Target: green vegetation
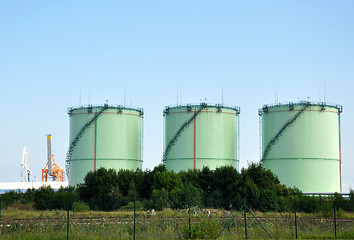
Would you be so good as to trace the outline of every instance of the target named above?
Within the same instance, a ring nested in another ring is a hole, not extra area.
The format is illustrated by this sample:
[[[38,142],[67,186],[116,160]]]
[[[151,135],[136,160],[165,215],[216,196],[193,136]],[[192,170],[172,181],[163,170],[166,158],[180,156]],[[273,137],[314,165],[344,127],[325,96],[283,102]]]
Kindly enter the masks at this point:
[[[68,202],[72,203],[80,201],[79,195],[76,190],[72,187],[66,188],[62,188],[55,192],[49,185],[48,187],[43,187],[37,190],[35,189],[28,189],[25,193],[12,191],[5,193],[1,195],[2,206],[6,208],[8,206],[16,203],[25,204],[34,208],[37,210],[50,210],[59,209],[66,210]]]
[[[310,213],[321,212],[326,205],[331,209],[331,202],[323,198],[304,196],[299,190],[282,185],[278,179],[270,170],[266,170],[259,164],[251,163],[247,169],[242,169],[240,173],[233,167],[221,167],[213,171],[209,169],[183,171],[176,173],[172,171],[166,171],[165,166],[161,164],[152,171],[138,171],[121,170],[117,172],[111,169],[98,169],[97,171],[88,173],[83,184],[79,185],[77,190],[81,199],[89,205],[91,209],[109,211],[121,209],[131,209],[134,199],[138,200],[139,209],[151,209],[160,210],[164,208],[181,209],[190,206],[196,206],[207,208],[238,209],[246,199],[248,206],[252,209],[262,211],[290,212],[294,210],[294,202],[297,210]],[[337,208],[348,211],[354,211],[354,201],[352,190],[350,200],[343,199],[341,195],[335,195]]]
[[[134,171],[126,170],[116,171],[112,169],[101,168],[93,172],[89,172],[85,178],[84,183],[75,188],[71,187],[55,191],[49,187],[42,188],[38,190],[30,189],[24,193],[16,192],[9,192],[1,195],[3,207],[16,203],[31,205],[38,210],[67,210],[68,202],[71,210],[75,207],[77,212],[87,210],[87,205],[91,210],[106,211],[112,211],[122,209],[129,210],[133,209],[133,203],[135,199],[137,209],[144,210],[152,209],[161,210],[165,208],[184,209],[190,206],[197,206],[204,208],[234,210],[239,208],[245,200],[251,209],[261,211],[290,212],[294,211],[294,203],[298,212],[316,213],[321,212],[325,217],[332,215],[333,199],[312,197],[303,195],[300,191],[294,188],[289,188],[281,184],[278,179],[270,170],[266,170],[259,164],[251,163],[247,169],[242,169],[240,173],[233,167],[221,167],[213,171],[209,169],[182,171],[177,173],[166,170],[164,165],[159,165],[152,171],[144,171],[138,170]],[[345,211],[354,211],[354,194],[352,189],[349,199],[344,199],[340,194],[335,195],[336,207],[339,216]]]
[[[90,210],[90,207],[85,203],[81,201],[77,202],[74,202],[72,206],[72,210],[75,212],[86,212]]]
[[[82,200],[86,202],[93,210],[116,210],[132,201],[136,198],[143,202],[144,209],[148,209],[153,208],[159,210],[168,207],[175,209],[179,209],[197,205],[202,207],[230,209],[242,205],[244,199],[248,199],[250,207],[264,211],[289,211],[293,205],[293,199],[297,199],[301,198],[301,193],[295,189],[288,188],[280,184],[279,180],[268,170],[265,170],[260,164],[251,164],[248,169],[243,169],[240,174],[232,167],[222,167],[213,171],[209,169],[182,171],[178,173],[166,171],[163,165],[159,166],[152,171],[147,171],[143,172],[139,170],[135,171],[122,170],[118,172],[113,170],[99,169],[95,172],[90,172],[85,179],[85,183],[78,186],[78,192]]]
[[[233,167],[222,167],[213,171],[209,169],[182,171],[178,173],[166,171],[163,164],[150,171],[131,171],[125,170],[117,171],[102,168],[87,174],[85,182],[76,188],[72,187],[55,191],[50,188],[30,189],[24,193],[18,192],[9,192],[1,195],[2,207],[0,223],[0,239],[62,239],[66,237],[67,210],[69,205],[70,213],[70,235],[72,239],[124,239],[131,238],[133,231],[133,213],[134,205],[137,212],[136,223],[136,239],[174,239],[189,238],[196,239],[215,238],[230,219],[246,200],[247,206],[253,211],[275,239],[294,238],[294,206],[297,212],[298,233],[301,238],[333,238],[334,225],[333,214],[335,199],[338,238],[354,238],[354,194],[352,189],[348,200],[338,194],[331,198],[321,198],[305,196],[299,190],[286,187],[268,170],[257,164],[252,164],[246,169],[242,169],[239,174]],[[243,214],[239,214],[221,235],[219,239],[244,239],[244,223]],[[268,237],[255,220],[249,213],[247,216],[249,237],[263,239]],[[153,214],[145,212],[149,209],[156,209]],[[191,216],[191,225],[188,224]]]

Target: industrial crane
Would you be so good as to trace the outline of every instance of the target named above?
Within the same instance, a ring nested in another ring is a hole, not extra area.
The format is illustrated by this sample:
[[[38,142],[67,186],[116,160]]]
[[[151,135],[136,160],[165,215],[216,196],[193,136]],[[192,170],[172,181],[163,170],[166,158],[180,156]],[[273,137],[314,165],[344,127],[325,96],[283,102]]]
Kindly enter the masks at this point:
[[[29,168],[28,156],[27,147],[24,147],[23,152],[21,165],[24,169],[24,178],[25,182],[29,182],[30,180],[30,175],[32,175],[32,173],[30,169]]]
[[[42,176],[41,181],[43,182],[47,182],[48,180],[48,178],[52,177],[53,179],[53,181],[63,182],[64,180],[64,170],[57,165],[54,159],[54,155],[52,155],[51,146],[51,134],[47,134],[46,137],[47,135],[47,164],[46,164],[44,169],[42,169]]]

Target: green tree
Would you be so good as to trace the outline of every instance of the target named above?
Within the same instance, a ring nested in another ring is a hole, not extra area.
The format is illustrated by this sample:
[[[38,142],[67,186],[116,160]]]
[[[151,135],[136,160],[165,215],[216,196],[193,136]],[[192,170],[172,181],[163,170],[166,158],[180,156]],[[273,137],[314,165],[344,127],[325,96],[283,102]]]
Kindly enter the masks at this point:
[[[121,205],[123,196],[119,188],[117,172],[112,169],[110,169],[101,168],[93,172],[92,171],[87,174],[84,180],[84,183],[78,186],[78,191],[81,199],[90,206],[91,209],[108,211],[118,209]]]
[[[10,205],[14,203],[20,202],[21,198],[22,200],[23,193],[14,191],[10,191],[0,195],[3,207]]]
[[[187,183],[193,185],[195,187],[199,188],[200,186],[199,171],[195,169],[190,169],[187,171],[181,171],[180,170],[179,175],[183,183]]]
[[[35,207],[38,210],[55,209],[55,207],[53,203],[54,201],[54,190],[49,186],[45,187],[42,187],[36,191],[34,195]]]
[[[242,172],[243,175],[247,175],[257,186],[258,188],[263,189],[274,189],[275,184],[280,184],[279,178],[275,176],[270,170],[266,170],[261,163],[250,163],[247,169],[243,169]]]
[[[152,195],[153,188],[153,184],[154,172],[153,172],[149,170],[145,170],[142,175],[143,178],[139,185],[137,187],[140,197],[144,199],[150,199]]]
[[[169,192],[176,187],[179,188],[183,185],[179,174],[172,171],[170,172],[157,172],[154,174],[153,185],[154,190],[159,190],[164,189],[168,192]]]
[[[202,203],[202,191],[201,189],[194,186],[190,183],[187,183],[181,187],[177,187],[172,190],[169,194],[169,198],[171,203],[171,207],[177,209],[187,208],[189,206],[200,206]]]
[[[222,166],[224,167],[216,168],[213,174],[212,175],[212,183],[211,187],[212,191],[217,191],[221,193],[222,197],[222,199],[215,199],[214,197],[213,201],[221,202],[221,207],[228,209],[232,206],[235,201],[235,196],[237,196],[238,190],[234,193],[235,187],[240,180],[240,175],[234,167],[230,166]]]
[[[53,206],[51,206],[55,209],[60,209],[67,210],[67,207],[69,203],[70,209],[72,209],[73,203],[76,202],[80,201],[79,195],[75,189],[74,187],[70,187],[66,188],[61,187],[59,190],[54,192],[53,195]]]
[[[170,203],[168,191],[164,188],[157,190],[153,190],[152,195],[152,199],[153,203],[152,205],[154,209],[158,210],[162,210],[162,209],[170,206]]]
[[[353,189],[350,188],[349,193],[349,200],[347,205],[346,210],[350,211],[354,211],[354,193]]]
[[[118,183],[121,193],[125,196],[127,195],[130,187],[131,182],[134,180],[135,175],[134,171],[124,169],[120,169],[116,175],[115,175],[117,183]]]

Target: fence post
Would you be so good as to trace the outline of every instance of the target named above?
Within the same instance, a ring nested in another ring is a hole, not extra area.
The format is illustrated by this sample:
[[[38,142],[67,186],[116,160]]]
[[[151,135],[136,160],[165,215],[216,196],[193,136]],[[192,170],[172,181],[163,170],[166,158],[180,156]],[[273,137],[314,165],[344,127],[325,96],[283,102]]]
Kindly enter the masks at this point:
[[[296,240],[298,238],[297,223],[296,207],[296,201],[294,198],[294,207],[295,221],[295,232]]]
[[[244,206],[244,214],[245,228],[245,239],[248,239],[248,237],[247,234],[248,236],[247,231],[247,224],[246,213],[246,209]],[[246,201],[244,197],[244,205],[246,205]]]
[[[248,207],[248,206],[244,204],[244,207],[247,208],[247,209],[258,223],[263,229],[271,239],[272,239],[271,235],[269,233],[263,225],[257,218],[253,213]]]
[[[334,227],[335,235],[335,239],[337,239],[337,233],[336,229],[337,231],[336,226],[336,201],[335,197],[333,202],[334,212]]]
[[[189,238],[191,238],[191,212],[190,205],[190,201],[188,198],[188,206],[189,212],[188,210],[189,214]]]
[[[134,235],[134,240],[135,240],[136,226],[136,197],[134,197],[134,232],[133,230],[134,234],[133,237]]]
[[[69,221],[69,216],[70,202],[68,197],[67,202],[67,240],[69,240],[69,224],[70,226]]]

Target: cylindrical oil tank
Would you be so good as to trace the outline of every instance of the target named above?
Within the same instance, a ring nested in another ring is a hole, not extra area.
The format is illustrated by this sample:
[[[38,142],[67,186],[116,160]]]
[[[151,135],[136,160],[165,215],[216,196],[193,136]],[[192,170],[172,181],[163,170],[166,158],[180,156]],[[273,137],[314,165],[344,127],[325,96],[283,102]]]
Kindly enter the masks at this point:
[[[134,170],[142,168],[142,142],[143,110],[139,108],[132,108],[121,106],[113,106],[105,104],[100,106],[85,106],[73,108],[69,108],[68,113],[70,121],[69,148],[66,159],[69,182],[69,186],[75,186],[80,183],[84,183],[84,178],[89,171],[93,171],[101,167],[116,169],[116,170],[123,169]]]
[[[208,166],[212,170],[218,167],[225,166],[233,166],[238,170],[239,161],[238,156],[238,129],[240,108],[233,106],[229,106],[218,104],[210,104],[203,103],[199,104],[191,104],[165,107],[164,112],[165,129],[164,144],[165,142],[163,158],[168,170],[178,171],[192,169],[201,169]]]
[[[296,187],[301,191],[310,193],[341,192],[341,148],[340,115],[342,111],[342,106],[323,103],[314,103],[303,101],[299,102],[269,105],[264,105],[259,111],[260,119],[262,128],[261,133],[262,144],[261,159],[266,169],[270,169],[274,174],[278,176],[281,183],[291,187]]]

